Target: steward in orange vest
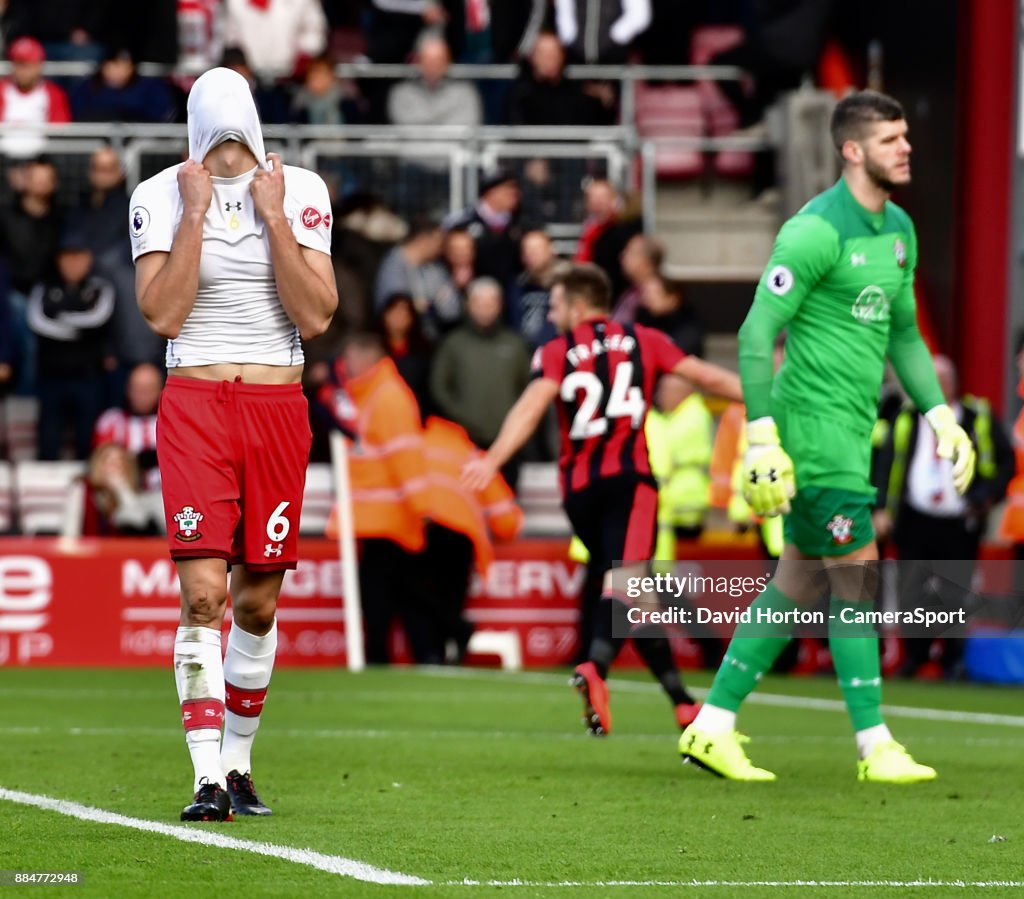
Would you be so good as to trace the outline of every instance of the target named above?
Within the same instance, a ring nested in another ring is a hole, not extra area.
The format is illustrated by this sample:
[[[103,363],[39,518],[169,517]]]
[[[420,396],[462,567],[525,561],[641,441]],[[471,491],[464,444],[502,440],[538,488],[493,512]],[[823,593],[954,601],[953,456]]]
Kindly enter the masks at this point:
[[[416,663],[435,664],[441,662],[435,651],[424,580],[422,553],[426,546],[425,525],[430,513],[428,476],[421,421],[416,397],[385,353],[379,336],[357,335],[349,338],[344,352],[345,392],[351,402],[355,436],[348,453],[355,533],[360,542],[360,583],[366,638],[366,657],[369,664],[386,664],[390,661],[389,632],[394,615],[401,617]],[[327,536],[337,536],[336,509],[327,525]]]
[[[445,661],[460,661],[474,628],[463,615],[473,566],[484,576],[493,558],[491,536],[498,540],[513,540],[522,529],[523,515],[507,482],[499,473],[479,492],[467,488],[461,481],[461,472],[466,462],[481,453],[461,426],[439,417],[431,417],[427,422],[424,445],[428,472],[431,522],[427,529],[426,571],[428,596],[435,628],[435,649]]]

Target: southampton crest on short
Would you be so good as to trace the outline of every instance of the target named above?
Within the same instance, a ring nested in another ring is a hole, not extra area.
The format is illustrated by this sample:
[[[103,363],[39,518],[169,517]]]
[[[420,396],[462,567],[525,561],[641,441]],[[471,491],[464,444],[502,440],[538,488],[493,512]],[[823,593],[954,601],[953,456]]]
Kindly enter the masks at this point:
[[[191,505],[185,505],[180,512],[173,516],[178,525],[178,529],[175,535],[176,538],[185,542],[191,542],[200,539],[202,535],[199,530],[199,524],[204,518],[203,514],[197,511]]]

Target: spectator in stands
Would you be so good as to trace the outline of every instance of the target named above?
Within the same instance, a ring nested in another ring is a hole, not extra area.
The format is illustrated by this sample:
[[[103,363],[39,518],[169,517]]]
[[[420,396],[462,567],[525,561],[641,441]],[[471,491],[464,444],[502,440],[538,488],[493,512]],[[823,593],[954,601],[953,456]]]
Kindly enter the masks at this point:
[[[430,29],[443,29],[446,42],[456,56],[461,56],[465,15],[463,8],[465,0],[371,0],[371,11],[367,33],[367,56],[375,63],[402,63],[406,62],[422,32]]]
[[[745,37],[743,42],[712,57],[708,62],[713,65],[737,66],[752,74],[754,81],[753,92],[748,92],[743,81],[718,81],[717,86],[738,111],[741,128],[748,129],[761,123],[766,109],[785,91],[796,89],[805,73],[814,72],[824,45],[835,0],[761,0],[748,6],[749,13],[743,21]]]
[[[160,490],[144,488],[141,483],[139,468],[134,454],[117,443],[105,443],[98,446],[90,456],[87,475],[79,482],[69,498],[63,531],[63,536],[152,536],[164,533],[166,527]]]
[[[177,0],[178,64],[180,68],[197,75],[219,64],[223,51],[223,27],[224,9],[221,0]],[[180,85],[187,90],[191,85],[191,79]]]
[[[656,239],[644,234],[636,234],[628,241],[620,257],[620,263],[623,274],[630,284],[619,296],[613,309],[612,319],[624,324],[632,324],[635,320],[638,309],[642,303],[643,285],[660,273],[664,260],[664,246]]]
[[[164,381],[162,371],[150,363],[141,363],[133,368],[128,375],[123,404],[105,410],[97,419],[93,432],[93,446],[98,447],[103,444],[112,443],[124,448],[134,454],[142,479],[148,489],[160,489],[160,479],[156,453],[156,428],[157,410]]]
[[[444,235],[438,223],[424,218],[413,222],[407,235],[383,260],[376,281],[374,305],[379,314],[388,298],[396,294],[405,294],[412,298],[417,312],[422,317],[424,330],[432,339],[453,327],[461,319],[462,309],[459,295],[439,258],[442,250]]]
[[[58,254],[56,275],[37,284],[29,297],[27,317],[28,325],[38,338],[39,459],[54,460],[61,456],[64,425],[73,424],[75,459],[88,459],[92,444],[92,432],[99,410],[103,371],[109,357],[107,327],[114,309],[114,289],[112,283],[94,274],[92,253],[85,235],[69,232],[63,236]]]
[[[937,354],[933,360],[944,398],[971,439],[978,457],[977,474],[963,497],[954,488],[951,462],[937,458],[935,437],[924,416],[911,406],[903,405],[888,428],[872,469],[873,484],[878,490],[872,522],[881,539],[891,535],[901,561],[898,577],[899,606],[907,612],[928,604],[960,609],[971,584],[974,567],[991,508],[1003,499],[1014,472],[1014,455],[1010,440],[987,400],[959,394],[957,371],[949,358]],[[906,657],[900,675],[910,677],[929,661],[932,638],[906,639]],[[941,662],[946,677],[962,676],[962,638],[945,640]]]
[[[471,83],[448,80],[447,75],[451,62],[450,50],[443,37],[436,33],[428,32],[420,40],[417,46],[415,61],[421,75],[415,80],[404,81],[392,87],[388,102],[389,119],[395,125],[424,125],[441,126],[450,125],[479,126],[483,120],[479,95]]]
[[[651,19],[651,0],[601,0],[597,4],[586,0],[554,0],[558,35],[573,61],[588,64],[621,64],[626,62],[632,42],[649,27]]]
[[[162,365],[166,343],[149,328],[138,308],[135,297],[134,274],[130,246],[124,238],[124,229],[129,213],[129,198],[126,190],[124,170],[120,159],[113,147],[101,147],[93,152],[90,158],[88,184],[72,216],[72,229],[87,236],[94,255],[97,274],[111,280],[115,289],[115,309],[111,324],[111,341],[113,354],[117,360],[117,369],[111,373],[104,400],[107,405],[120,401],[129,370],[143,362]]]
[[[540,32],[549,26],[550,6],[548,0],[488,0],[490,24],[491,62],[504,63],[517,61],[529,55]]]
[[[437,349],[431,374],[431,394],[441,414],[463,426],[476,444],[485,450],[495,440],[504,417],[529,381],[529,353],[521,337],[502,323],[502,288],[496,280],[487,277],[477,279],[470,287],[464,324],[450,334]],[[517,481],[519,462],[517,458],[510,461],[502,473],[514,489]]]
[[[512,89],[509,104],[509,123],[515,125],[552,126],[612,125],[614,112],[605,106],[600,99],[584,92],[581,82],[567,79],[564,73],[566,61],[565,50],[554,32],[541,32],[537,37],[529,56]]]
[[[393,293],[386,299],[379,313],[379,328],[383,335],[387,355],[391,358],[400,374],[415,395],[423,421],[429,415],[432,408],[429,379],[433,348],[424,331],[421,317],[417,312],[412,296],[401,293]]]
[[[460,299],[460,308],[464,308],[468,287],[477,276],[476,265],[476,245],[474,239],[466,229],[457,228],[446,233],[444,238],[443,261],[453,285]]]
[[[238,47],[228,46],[224,51],[220,65],[237,72],[243,76],[249,84],[261,121],[265,124],[280,124],[288,122],[290,115],[289,100],[285,92],[272,83],[262,83],[250,68],[245,51]]]
[[[302,87],[296,92],[292,105],[293,118],[297,123],[316,125],[343,125],[346,119],[343,107],[347,99],[341,85],[335,76],[333,60],[328,56],[322,55],[310,60],[305,72]]]
[[[225,45],[241,47],[259,79],[266,80],[301,75],[307,60],[324,52],[327,45],[327,21],[319,0],[225,0]]]
[[[584,189],[584,205],[586,213],[575,261],[580,262],[592,262],[604,269],[612,283],[614,297],[620,296],[625,289],[626,283],[620,261],[622,253],[630,238],[641,231],[641,223],[638,218],[626,214],[623,198],[615,186],[606,178],[594,178],[587,183]]]
[[[61,217],[55,207],[54,198],[57,187],[57,173],[53,163],[44,158],[38,158],[11,172],[13,187],[16,193],[12,204],[0,211],[0,252],[6,258],[10,281],[9,299],[18,379],[17,392],[22,395],[35,395],[36,339],[26,323],[28,295],[36,283],[49,276],[54,265],[62,223]]]
[[[103,38],[108,16],[108,4],[87,0],[62,0],[58,2],[40,2],[36,0],[6,0],[4,15],[5,34],[10,41],[23,36],[30,36],[40,41],[45,47],[47,57],[52,60],[70,60],[96,62],[101,58]]]
[[[550,237],[543,230],[532,230],[523,235],[521,247],[523,269],[517,277],[509,294],[506,313],[509,324],[519,333],[531,350],[536,348],[555,336],[554,326],[548,321],[551,285],[558,263]]]
[[[81,122],[168,122],[174,120],[176,105],[168,85],[160,79],[139,75],[131,52],[123,48],[113,48],[107,51],[96,73],[92,76],[81,80],[72,89],[70,99],[74,120]]]
[[[695,311],[685,302],[683,284],[660,274],[647,280],[643,285],[641,305],[636,314],[636,322],[659,330],[668,335],[679,348],[688,354],[703,357],[704,353],[704,329]]]
[[[70,111],[66,94],[57,84],[42,77],[42,65],[45,55],[42,45],[34,38],[26,36],[18,39],[9,46],[7,54],[12,66],[11,77],[0,80],[0,124],[17,128],[5,128],[1,148],[8,157],[21,158],[37,155],[45,144],[45,138],[36,131],[25,126],[70,122]]]
[[[500,169],[487,174],[481,181],[479,199],[475,205],[446,219],[443,224],[445,230],[465,230],[474,238],[477,275],[495,279],[501,286],[503,292],[509,289],[520,269],[520,244],[523,228],[519,220],[520,189],[517,177],[507,170]]]

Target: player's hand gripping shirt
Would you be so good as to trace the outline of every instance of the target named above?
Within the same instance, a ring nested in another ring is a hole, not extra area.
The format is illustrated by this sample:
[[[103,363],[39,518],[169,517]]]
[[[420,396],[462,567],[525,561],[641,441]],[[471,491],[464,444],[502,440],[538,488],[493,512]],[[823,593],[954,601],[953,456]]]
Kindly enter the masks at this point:
[[[564,491],[580,491],[596,480],[627,473],[652,478],[644,427],[646,415],[658,376],[672,370],[685,356],[664,333],[640,325],[628,326],[603,318],[582,323],[571,331],[553,339],[535,352],[531,377],[544,377],[560,384],[558,411],[562,447],[560,463]]]
[[[913,285],[918,250],[916,234],[908,214],[889,201],[881,213],[872,213],[859,204],[842,178],[833,187],[814,198],[781,228],[750,312],[740,331],[740,368],[749,420],[772,415],[773,402],[842,422],[869,434],[876,418],[885,358],[888,354],[904,387],[923,411],[943,402],[928,351],[918,332]],[[773,338],[784,328],[788,329],[785,359],[773,381]]]
[[[257,363],[288,366],[304,362],[298,328],[290,321],[278,297],[265,225],[257,213],[249,190],[256,168],[234,178],[213,177],[213,198],[205,218],[198,290],[194,306],[176,338],[167,342],[167,368],[220,363]],[[216,68],[204,74],[193,87],[188,102],[189,158],[202,162],[209,150],[229,138],[246,144],[262,166],[268,165],[258,117],[246,79],[229,70]],[[134,260],[149,252],[169,252],[183,212],[177,181],[178,164],[139,184],[132,197],[128,222]],[[332,222],[330,199],[326,186],[318,174],[298,167],[284,166],[285,189],[284,212],[299,245],[329,254]]]

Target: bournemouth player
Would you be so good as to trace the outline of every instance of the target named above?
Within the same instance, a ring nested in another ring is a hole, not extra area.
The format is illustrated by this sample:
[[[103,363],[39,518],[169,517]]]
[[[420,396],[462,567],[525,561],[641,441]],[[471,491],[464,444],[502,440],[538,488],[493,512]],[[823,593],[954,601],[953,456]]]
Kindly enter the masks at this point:
[[[158,453],[170,548],[180,578],[182,611],[174,649],[174,667],[186,738],[194,767],[194,801],[182,811],[181,820],[227,820],[231,813],[269,815],[252,785],[250,753],[271,676],[277,643],[275,609],[285,570],[296,567],[298,526],[310,440],[306,403],[299,384],[303,360],[301,340],[324,332],[338,303],[330,252],[330,202],[324,182],[313,172],[282,165],[278,156],[265,153],[259,119],[247,82],[233,70],[213,69],[196,80],[188,99],[189,159],[140,184],[132,197],[129,223],[139,305],[151,328],[168,339],[166,358],[169,377],[161,398],[158,420]],[[233,621],[222,660],[221,635],[230,569]]]
[[[627,636],[635,638],[635,646],[675,706],[677,722],[683,727],[692,720],[698,708],[683,687],[662,625],[628,623],[629,604],[622,587],[630,576],[646,573],[643,564],[651,558],[656,533],[657,487],[649,465],[644,423],[658,377],[670,372],[688,379],[707,391],[732,399],[740,398],[740,383],[736,374],[681,352],[664,333],[641,326],[623,325],[610,319],[611,288],[606,274],[593,264],[571,266],[553,281],[549,318],[562,334],[538,349],[533,361],[533,381],[507,416],[492,448],[466,466],[464,476],[474,489],[482,488],[533,433],[550,404],[557,399],[562,440],[561,475],[565,511],[575,531],[590,553],[591,564],[606,573],[588,661],[577,667],[572,681],[584,698],[584,720],[592,734],[608,734],[612,728],[606,674]],[[613,584],[612,565],[622,560],[618,584]]]
[[[842,623],[871,608],[877,582],[877,551],[871,519],[874,492],[869,481],[870,444],[886,357],[891,361],[901,383],[936,432],[938,456],[949,461],[957,490],[965,492],[974,473],[974,450],[943,397],[928,350],[917,329],[913,283],[919,247],[909,215],[889,200],[891,191],[910,182],[910,148],[903,108],[889,96],[867,91],[847,96],[835,109],[830,130],[844,167],[838,184],[813,199],[782,227],[740,335],[740,368],[748,414],[745,495],[757,515],[786,514],[784,551],[774,579],[750,608],[789,611],[816,600],[823,586],[831,592],[829,649],[856,735],[859,781],[908,783],[934,779],[936,771],[915,761],[890,733],[881,714],[881,680],[878,640],[873,628]],[[755,623],[738,627],[701,712],[679,739],[681,756],[723,777],[740,780],[775,780],[775,774],[751,765],[735,727],[737,709],[788,643],[790,628],[768,631]],[[773,377],[772,343],[783,327],[788,330],[785,361]]]

